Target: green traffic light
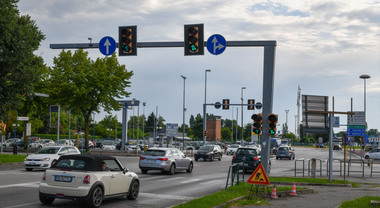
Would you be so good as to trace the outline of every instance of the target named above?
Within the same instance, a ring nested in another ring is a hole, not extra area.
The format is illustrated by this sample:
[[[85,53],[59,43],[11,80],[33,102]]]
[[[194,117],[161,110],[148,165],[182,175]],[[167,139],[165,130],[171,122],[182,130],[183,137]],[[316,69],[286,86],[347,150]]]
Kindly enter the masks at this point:
[[[189,45],[190,52],[196,52],[198,48],[196,45],[192,44]]]
[[[260,134],[260,130],[258,129],[254,129],[253,132],[258,135]]]
[[[276,134],[275,130],[271,129],[269,131],[270,136],[271,135],[275,135]]]

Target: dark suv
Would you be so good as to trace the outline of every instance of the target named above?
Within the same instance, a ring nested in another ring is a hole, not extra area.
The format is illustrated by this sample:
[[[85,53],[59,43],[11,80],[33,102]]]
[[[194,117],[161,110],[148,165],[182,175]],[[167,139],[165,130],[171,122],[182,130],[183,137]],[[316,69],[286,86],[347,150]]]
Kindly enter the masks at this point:
[[[240,163],[243,166],[244,172],[253,171],[255,171],[258,166],[261,162],[261,157],[258,152],[257,148],[253,147],[241,147],[237,149],[234,156],[233,155],[232,164]],[[268,168],[268,172],[269,174],[271,167],[271,163],[269,159]]]
[[[222,158],[222,154],[223,154],[221,149],[219,145],[205,145],[201,147],[200,147],[194,155],[195,161],[198,161],[198,159],[203,158],[203,160],[207,160],[208,158],[211,162],[212,161],[217,158],[218,158],[219,162]]]

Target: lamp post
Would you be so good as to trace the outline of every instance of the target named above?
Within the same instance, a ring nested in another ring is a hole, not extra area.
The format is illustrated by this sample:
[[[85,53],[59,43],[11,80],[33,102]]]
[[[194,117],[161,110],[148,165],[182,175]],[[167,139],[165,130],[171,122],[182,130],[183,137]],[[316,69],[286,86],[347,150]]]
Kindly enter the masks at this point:
[[[203,134],[206,130],[206,118],[207,120],[206,115],[206,95],[207,79],[207,72],[212,72],[210,71],[212,70],[208,69],[206,70],[205,71],[205,95],[203,109]],[[205,133],[203,136],[203,145],[205,145],[206,139]]]
[[[244,101],[243,96],[243,90],[247,88],[246,87],[242,87],[241,90],[241,144],[243,144],[243,99]]]
[[[288,114],[289,110],[285,110],[286,114],[286,132],[283,131],[284,135],[286,133],[288,133]]]
[[[183,141],[182,143],[183,145],[183,149],[185,146],[184,142],[185,128],[185,110],[186,112],[185,105],[185,83],[186,77],[182,75],[181,76],[183,79],[183,125],[182,123],[183,133],[182,137]]]
[[[145,141],[145,137],[144,133],[145,133],[144,129],[145,117],[145,110],[146,102],[143,102],[143,127],[141,128],[143,128],[142,132],[144,132],[142,134],[144,146],[144,152],[145,150],[145,145],[146,145]]]
[[[368,79],[371,77],[368,75],[364,74],[359,77],[360,78],[364,80],[364,117],[366,122],[366,79]]]

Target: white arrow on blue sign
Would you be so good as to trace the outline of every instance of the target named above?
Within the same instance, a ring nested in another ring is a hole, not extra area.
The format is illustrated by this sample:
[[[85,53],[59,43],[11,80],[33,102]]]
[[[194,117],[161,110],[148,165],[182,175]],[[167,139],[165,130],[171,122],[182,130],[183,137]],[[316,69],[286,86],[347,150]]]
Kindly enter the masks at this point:
[[[210,36],[207,41],[207,48],[210,53],[214,55],[218,55],[222,53],[223,53],[226,48],[226,42],[225,38],[221,35],[217,34],[213,34],[215,35]]]
[[[108,56],[114,53],[116,49],[116,42],[113,38],[109,36],[106,36],[102,38],[99,43],[99,49],[102,54],[106,56]]]

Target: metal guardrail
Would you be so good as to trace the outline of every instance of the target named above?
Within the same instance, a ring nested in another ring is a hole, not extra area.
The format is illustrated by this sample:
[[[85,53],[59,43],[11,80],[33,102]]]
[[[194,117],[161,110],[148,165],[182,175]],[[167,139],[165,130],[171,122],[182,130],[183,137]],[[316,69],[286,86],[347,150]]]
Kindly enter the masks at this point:
[[[332,172],[339,172],[341,177],[342,175],[342,165],[343,161],[340,159],[333,159],[333,163],[335,161],[339,161],[340,165],[340,169],[338,170],[334,170],[334,168]],[[326,161],[326,175],[329,176],[329,161],[328,159],[324,161]]]
[[[228,174],[227,178],[226,185],[225,189],[227,189],[229,184],[230,185],[232,186],[235,184],[233,183],[237,184],[240,182],[240,176],[239,178],[240,173],[240,169],[241,170],[243,170],[242,175],[242,181],[244,181],[244,165],[239,163],[235,163],[237,164],[234,164],[229,167]],[[236,183],[235,183],[235,176],[236,178]],[[231,180],[231,183],[228,182]],[[242,169],[241,168],[242,166]]]
[[[362,172],[362,177],[364,177],[364,162],[365,164],[364,160],[358,159],[352,159],[348,160],[348,177],[350,174],[350,172]],[[350,170],[350,167],[352,163],[360,163],[362,167],[362,170],[358,170],[354,171],[355,170]]]
[[[305,166],[305,162],[303,158],[301,159],[299,159],[295,160],[295,175],[296,177],[297,173],[302,173],[300,171],[297,172],[297,162],[302,162],[302,172],[304,178],[305,174],[304,176]]]
[[[380,164],[380,160],[374,159],[372,159],[371,164],[371,168],[370,177],[372,177],[373,173],[380,173],[380,171],[373,171],[373,168],[375,163]]]
[[[322,176],[322,160],[318,158],[314,158],[315,160],[320,162],[320,166],[319,173],[320,171],[320,176]],[[310,176],[311,170],[311,165],[310,164],[312,159],[308,159],[308,176]]]

